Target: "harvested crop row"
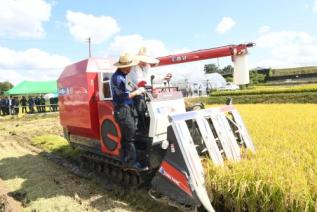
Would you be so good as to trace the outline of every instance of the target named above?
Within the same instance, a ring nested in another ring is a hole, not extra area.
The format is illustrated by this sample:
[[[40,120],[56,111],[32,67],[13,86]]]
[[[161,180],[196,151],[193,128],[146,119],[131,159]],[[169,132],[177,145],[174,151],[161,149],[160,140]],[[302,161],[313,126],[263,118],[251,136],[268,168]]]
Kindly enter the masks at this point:
[[[241,90],[225,91],[216,91],[211,93],[211,96],[215,96],[232,95],[232,96],[239,95],[243,95],[262,94],[269,94],[288,93],[292,93],[311,92],[316,92],[317,90],[317,84],[308,84],[306,85],[284,86],[252,86],[248,87],[248,89]]]

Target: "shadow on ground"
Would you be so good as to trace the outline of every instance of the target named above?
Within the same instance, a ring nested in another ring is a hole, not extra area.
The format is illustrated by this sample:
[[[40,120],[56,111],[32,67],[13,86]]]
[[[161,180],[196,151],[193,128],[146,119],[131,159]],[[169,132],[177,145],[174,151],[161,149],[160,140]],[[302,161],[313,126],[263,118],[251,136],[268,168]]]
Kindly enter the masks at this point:
[[[24,207],[28,210],[43,211],[53,210],[68,211],[91,210],[99,211],[112,210],[145,211],[175,211],[175,208],[166,207],[156,202],[148,197],[145,190],[123,192],[113,191],[106,191],[103,186],[91,180],[84,179],[76,176],[61,167],[39,155],[34,155],[28,154],[23,156],[3,158],[0,162],[0,177],[5,181],[11,191],[10,196],[21,202]]]

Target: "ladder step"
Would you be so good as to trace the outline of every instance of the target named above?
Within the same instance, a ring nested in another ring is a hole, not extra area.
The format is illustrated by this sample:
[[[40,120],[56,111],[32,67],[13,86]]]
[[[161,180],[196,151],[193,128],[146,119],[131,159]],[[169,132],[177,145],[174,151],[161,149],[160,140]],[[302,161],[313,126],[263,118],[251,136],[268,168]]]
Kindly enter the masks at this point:
[[[204,148],[202,151],[202,153],[206,152],[207,150],[207,148]]]

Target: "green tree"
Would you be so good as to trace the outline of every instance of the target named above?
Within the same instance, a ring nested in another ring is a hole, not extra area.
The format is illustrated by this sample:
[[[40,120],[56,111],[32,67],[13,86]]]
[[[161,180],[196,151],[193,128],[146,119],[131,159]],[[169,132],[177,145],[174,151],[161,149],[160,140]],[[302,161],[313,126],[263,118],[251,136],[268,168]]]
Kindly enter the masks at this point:
[[[265,83],[266,81],[266,74],[262,74],[258,73],[255,71],[250,71],[250,84],[254,84]]]
[[[12,83],[8,81],[3,81],[5,82],[0,82],[0,95],[3,95],[4,92],[11,89],[12,87],[13,89],[13,84]]]
[[[219,67],[214,64],[207,64],[204,66],[204,70],[205,74],[212,73],[218,73],[222,70],[218,68]]]
[[[222,69],[222,75],[233,75],[234,70],[233,66],[229,65],[228,65]]]

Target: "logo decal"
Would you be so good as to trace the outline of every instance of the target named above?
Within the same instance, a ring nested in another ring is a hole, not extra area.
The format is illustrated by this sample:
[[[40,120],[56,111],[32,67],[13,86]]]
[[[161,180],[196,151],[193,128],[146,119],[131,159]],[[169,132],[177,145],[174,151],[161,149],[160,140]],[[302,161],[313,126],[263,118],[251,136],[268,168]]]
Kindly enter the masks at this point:
[[[176,62],[185,61],[187,60],[187,56],[175,56],[171,58],[172,62]]]
[[[164,170],[165,169],[161,166],[159,170],[160,173],[164,176],[170,180],[178,186],[180,185],[180,181],[179,181],[172,176]]]
[[[59,88],[58,91],[59,96],[69,95],[67,94],[69,94],[69,90],[71,89],[68,88]]]

